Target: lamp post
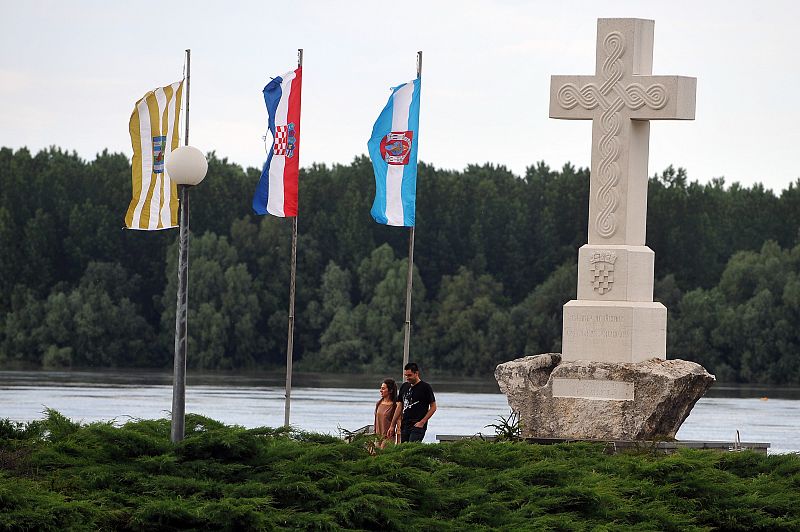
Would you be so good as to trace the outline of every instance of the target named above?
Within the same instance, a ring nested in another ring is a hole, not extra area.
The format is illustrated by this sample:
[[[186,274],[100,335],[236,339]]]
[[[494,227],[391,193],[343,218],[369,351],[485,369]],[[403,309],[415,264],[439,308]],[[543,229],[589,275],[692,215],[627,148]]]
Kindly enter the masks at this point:
[[[178,186],[180,197],[180,214],[179,229],[180,235],[177,300],[172,413],[171,430],[171,442],[176,443],[184,439],[185,425],[185,386],[187,343],[188,283],[188,243],[189,221],[189,189],[202,181],[207,173],[208,165],[203,153],[196,148],[187,145],[178,148],[169,154],[166,160],[167,171],[171,180]]]

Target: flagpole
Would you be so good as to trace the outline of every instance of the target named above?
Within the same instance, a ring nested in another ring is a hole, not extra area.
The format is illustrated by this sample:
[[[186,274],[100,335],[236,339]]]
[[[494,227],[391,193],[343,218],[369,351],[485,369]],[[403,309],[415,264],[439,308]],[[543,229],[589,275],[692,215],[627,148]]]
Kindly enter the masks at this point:
[[[180,198],[179,241],[178,286],[177,296],[173,388],[171,432],[171,442],[176,443],[184,439],[185,429],[185,400],[186,378],[187,341],[188,285],[188,244],[189,222],[189,185],[178,185]],[[188,146],[189,132],[189,94],[190,72],[190,49],[186,49],[186,65],[185,86],[186,90],[185,105],[185,128],[184,145]]]
[[[403,370],[409,361],[411,326],[411,308],[412,294],[413,272],[413,261],[415,234],[415,226],[411,226],[409,233],[409,242],[408,265],[407,279],[406,300],[404,340],[403,357]],[[421,79],[422,61],[422,51],[417,51],[417,78]]]
[[[295,314],[296,259],[297,248],[298,228],[298,213],[293,217],[292,228],[291,262],[290,279],[290,294],[288,324],[287,356],[285,398],[285,412],[284,427],[290,427],[290,410],[292,379],[293,341]],[[303,63],[303,49],[298,49],[298,68],[301,68]]]

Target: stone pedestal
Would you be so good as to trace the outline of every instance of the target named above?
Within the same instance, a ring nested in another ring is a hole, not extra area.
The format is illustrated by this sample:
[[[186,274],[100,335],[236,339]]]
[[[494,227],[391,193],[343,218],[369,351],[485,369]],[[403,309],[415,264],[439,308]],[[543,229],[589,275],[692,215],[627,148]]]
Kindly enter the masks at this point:
[[[564,305],[562,351],[564,360],[591,360],[609,362],[637,362],[653,358],[666,359],[666,338],[667,310],[661,303],[653,302],[653,286],[654,252],[645,246],[612,245],[602,246],[586,244],[579,251],[577,300],[573,300]]]
[[[611,301],[653,301],[654,260],[654,253],[648,246],[608,245],[604,246],[588,244],[579,248],[577,300]]]
[[[714,382],[715,378],[699,365],[689,361],[652,359],[634,363],[622,363],[579,360],[562,362],[560,354],[544,354],[520,358],[497,366],[495,377],[512,410],[520,414],[523,437],[540,438],[643,440],[673,438],[697,401]]]
[[[564,305],[562,349],[564,360],[591,360],[607,362],[638,362],[653,358],[666,359],[666,308],[659,302],[615,302],[573,300]]]

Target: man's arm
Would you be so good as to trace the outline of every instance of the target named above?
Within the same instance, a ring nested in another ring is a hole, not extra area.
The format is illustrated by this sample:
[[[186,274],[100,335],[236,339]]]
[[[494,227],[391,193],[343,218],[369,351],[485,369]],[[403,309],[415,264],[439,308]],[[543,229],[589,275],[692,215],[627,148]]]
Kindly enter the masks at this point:
[[[427,422],[434,414],[437,409],[435,401],[430,404],[429,409],[425,416],[418,422],[414,426],[418,428],[424,427]]]
[[[394,414],[389,428],[388,434],[389,438],[393,436],[395,432],[395,428],[398,426],[401,421],[403,405],[403,403],[398,401],[395,404]]]

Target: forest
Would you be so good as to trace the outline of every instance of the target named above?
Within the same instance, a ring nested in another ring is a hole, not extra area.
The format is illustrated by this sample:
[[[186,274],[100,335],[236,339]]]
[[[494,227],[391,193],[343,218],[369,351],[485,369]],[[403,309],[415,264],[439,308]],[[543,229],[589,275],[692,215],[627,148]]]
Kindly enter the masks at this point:
[[[130,162],[125,154],[102,152],[91,161],[53,146],[34,154],[26,149],[0,148],[0,369],[132,367],[169,368],[173,362],[177,276],[177,229],[151,232],[124,230],[124,215],[131,197]],[[439,169],[421,162],[418,175],[411,355],[426,371],[454,375],[491,375],[497,364],[520,356],[560,350],[562,304],[575,297],[577,249],[586,242],[590,171],[567,164],[558,171],[539,161],[519,176],[496,164],[471,165],[462,170]],[[746,187],[717,178],[705,184],[690,180],[685,169],[669,167],[649,178],[647,244],[655,253],[655,299],[668,306],[668,356],[702,363],[720,382],[800,384],[800,178],[778,194],[758,184]],[[301,170],[294,369],[333,372],[382,372],[399,367],[402,354],[408,243],[408,229],[378,225],[368,215],[375,189],[370,159],[360,155],[347,165],[314,164]],[[211,152],[207,178],[191,191],[189,314],[189,367],[208,370],[279,369],[285,364],[292,220],[252,215],[250,203],[261,170],[241,167]]]

